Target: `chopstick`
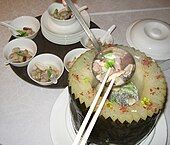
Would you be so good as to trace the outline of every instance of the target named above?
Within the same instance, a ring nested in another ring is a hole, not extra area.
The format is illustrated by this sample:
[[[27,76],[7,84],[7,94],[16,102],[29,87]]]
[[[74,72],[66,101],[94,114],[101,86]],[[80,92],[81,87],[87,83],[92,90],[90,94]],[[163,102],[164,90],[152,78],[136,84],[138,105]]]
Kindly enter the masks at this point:
[[[90,134],[95,124],[102,109],[109,94],[111,89],[112,89],[114,83],[116,78],[125,72],[123,71],[119,71],[121,72],[116,73],[112,79],[102,99],[97,109],[97,110],[94,115],[85,132],[83,137],[82,138],[81,140],[81,135],[77,137],[76,143],[80,143],[80,145],[85,145],[89,136],[90,136]],[[82,127],[83,129],[82,131],[81,129],[81,133],[83,133],[85,128],[92,113],[97,103],[96,99],[97,100],[98,100],[100,95],[98,96],[97,95],[99,93],[101,94],[102,91],[109,75],[111,68],[109,68],[100,87],[99,90],[96,95],[94,100],[96,100],[92,102],[95,102],[92,107],[93,110],[88,109],[90,110],[89,117],[87,121],[83,124],[82,124],[80,128]],[[78,144],[74,144],[72,145],[76,145]],[[82,126],[83,125],[83,127]]]
[[[90,134],[95,124],[100,113],[102,109],[109,94],[111,89],[112,89],[113,83],[114,85],[115,79],[116,77],[112,79],[107,90],[106,91],[99,105],[97,110],[94,115],[85,133],[84,134],[84,135],[81,141],[80,145],[85,145]]]
[[[80,128],[72,145],[78,145],[81,139],[81,137],[90,118],[96,105],[99,98],[102,92],[108,77],[109,77],[109,74],[111,70],[111,68],[108,69],[103,81],[102,80],[102,84],[101,84],[97,93],[96,96],[95,96],[93,101],[84,119]]]

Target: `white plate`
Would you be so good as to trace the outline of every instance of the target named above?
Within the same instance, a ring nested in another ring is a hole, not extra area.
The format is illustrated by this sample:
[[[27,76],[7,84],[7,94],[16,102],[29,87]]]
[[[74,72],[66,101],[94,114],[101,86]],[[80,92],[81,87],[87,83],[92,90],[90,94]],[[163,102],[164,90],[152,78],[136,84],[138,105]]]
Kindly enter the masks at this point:
[[[82,37],[83,37],[84,33],[85,32],[81,32],[80,34],[73,36],[75,37],[70,37],[66,35],[67,36],[61,37],[59,37],[54,34],[49,32],[44,26],[42,22],[41,24],[41,30],[44,37],[51,42],[55,43],[56,44],[66,45],[73,44],[79,42]]]
[[[52,140],[54,145],[70,145],[72,144],[76,134],[75,134],[72,123],[71,118],[71,114],[69,108],[69,98],[68,87],[66,87],[57,99],[52,109],[50,119],[50,131]],[[164,114],[162,114],[155,128],[150,134],[140,145],[165,145],[167,140],[167,125],[166,120]]]
[[[58,34],[66,35],[66,34],[70,35],[71,34],[77,33],[81,31],[83,31],[83,29],[81,25],[79,23],[77,19],[73,24],[66,26],[57,25],[57,24],[52,21],[47,11],[45,11],[42,16],[41,19],[41,23],[43,23],[43,24],[46,28],[47,29],[52,32]],[[81,12],[82,15],[87,25],[90,27],[90,17],[88,13],[87,14],[87,10],[86,12],[85,10]]]

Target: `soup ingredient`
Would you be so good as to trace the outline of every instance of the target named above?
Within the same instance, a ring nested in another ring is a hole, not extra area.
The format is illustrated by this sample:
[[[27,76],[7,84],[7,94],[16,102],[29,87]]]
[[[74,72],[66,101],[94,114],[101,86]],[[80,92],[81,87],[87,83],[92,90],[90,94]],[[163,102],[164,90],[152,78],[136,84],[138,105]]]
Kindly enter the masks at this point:
[[[23,31],[27,33],[29,35],[27,36],[32,35],[35,33],[32,29],[32,28],[27,27],[23,27]]]
[[[23,29],[21,30],[16,30],[16,31],[21,34],[19,35],[16,36],[23,37],[33,35],[35,33],[32,29],[32,28],[27,27],[23,27]]]
[[[22,50],[20,49],[22,48],[16,47],[12,49],[12,52],[9,56],[10,61],[14,63],[21,63],[26,61],[32,58],[31,52],[26,49]]]
[[[127,83],[129,84],[126,84],[121,87],[113,88],[110,96],[109,99],[112,102],[116,102],[121,105],[124,106],[130,106],[134,104],[139,100],[138,91],[138,90],[135,85],[131,82]]]
[[[103,52],[103,54],[102,55],[98,55],[94,60],[92,67],[93,72],[97,79],[98,80],[101,82],[102,82],[106,73],[109,68],[111,68],[111,71],[108,78],[107,82],[109,82],[118,74],[116,73],[121,73],[121,75],[115,79],[115,85],[121,85],[125,83],[131,76],[135,68],[135,63],[133,57],[127,52],[123,50],[119,49],[112,49],[114,50],[109,50],[107,53],[107,50]]]
[[[23,37],[28,36],[27,32],[26,32],[22,30],[16,30],[19,34],[16,36]]]
[[[72,15],[72,11],[71,10],[67,10],[66,8],[63,9],[59,11],[58,9],[54,9],[56,10],[50,15],[53,17],[59,20],[66,20],[70,19]]]
[[[40,63],[37,63],[33,68],[32,73],[31,71],[31,75],[33,78],[34,79],[40,82],[49,82],[51,81],[51,77],[54,77],[55,75],[56,79],[59,75],[59,71],[60,73],[59,69],[58,69],[55,67],[51,65],[44,65]]]

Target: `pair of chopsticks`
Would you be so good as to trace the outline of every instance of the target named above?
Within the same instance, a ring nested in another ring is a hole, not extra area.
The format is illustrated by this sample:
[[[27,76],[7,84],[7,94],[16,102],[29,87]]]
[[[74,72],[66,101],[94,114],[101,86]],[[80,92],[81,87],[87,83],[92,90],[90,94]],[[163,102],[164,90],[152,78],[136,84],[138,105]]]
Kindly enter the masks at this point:
[[[97,110],[94,115],[85,132],[85,129],[86,127],[91,115],[92,115],[94,109],[101,94],[104,88],[106,82],[109,76],[111,69],[110,67],[109,69],[108,69],[103,81],[102,82],[98,91],[88,111],[78,132],[74,141],[72,145],[85,145],[89,136],[90,136],[90,134],[94,126],[101,111],[110,92],[115,81],[116,77],[120,76],[123,73],[121,72],[116,74],[115,77],[113,77],[103,97],[97,109]],[[84,134],[82,138],[82,136],[83,132]]]

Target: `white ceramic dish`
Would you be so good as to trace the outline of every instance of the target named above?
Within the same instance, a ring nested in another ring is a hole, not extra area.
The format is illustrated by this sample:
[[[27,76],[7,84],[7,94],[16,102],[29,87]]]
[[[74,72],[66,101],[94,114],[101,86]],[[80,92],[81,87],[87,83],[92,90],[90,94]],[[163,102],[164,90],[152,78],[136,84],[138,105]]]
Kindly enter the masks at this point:
[[[50,131],[52,140],[54,145],[71,145],[76,135],[75,131],[74,130],[71,118],[71,113],[69,107],[69,98],[68,87],[66,87],[63,91],[58,97],[52,109],[50,119]],[[140,145],[166,145],[167,137],[167,125],[166,120],[164,114],[162,114],[155,128],[146,139],[141,142]]]
[[[45,29],[49,34],[62,39],[65,38],[70,38],[77,37],[83,33],[84,33],[84,31],[80,31],[76,33],[70,34],[58,34],[48,30],[45,26],[41,18],[41,28],[42,26],[44,30]]]
[[[24,37],[32,39],[35,38],[40,28],[40,24],[38,20],[34,17],[30,16],[20,16],[22,17],[17,17],[17,18],[11,21],[9,21],[10,24],[20,30],[24,29],[23,28],[23,27],[27,27],[31,28],[34,32],[32,35],[26,36]],[[16,36],[14,31],[12,30],[11,29],[12,35],[15,37],[19,37],[17,36]]]
[[[58,76],[57,79],[57,80],[62,76],[64,69],[64,65],[61,59],[57,56],[53,54],[47,53],[42,54],[38,55],[32,59],[28,65],[27,70],[27,72],[30,78],[35,82],[41,85],[45,86],[53,84],[50,80],[50,82],[40,82],[36,80],[33,77],[32,79],[31,73],[35,64],[39,63],[45,66],[53,66],[55,67],[60,71]]]
[[[47,30],[57,34],[64,35],[68,35],[77,33],[83,31],[83,29],[79,23],[77,19],[73,24],[67,26],[59,25],[58,25],[51,20],[50,16],[47,11],[45,11],[42,16],[41,19],[41,23],[43,23],[44,27],[46,27]],[[85,21],[90,28],[90,17],[88,13],[87,14],[87,10],[86,12],[85,10],[81,12],[82,15]]]
[[[57,24],[57,25],[66,26],[73,24],[76,20],[76,18],[74,16],[67,20],[60,20],[53,17],[52,14],[54,13],[55,9],[59,9],[57,10],[60,11],[66,8],[63,6],[63,4],[55,2],[56,3],[53,3],[49,6],[47,11],[49,15],[53,22]]]
[[[85,31],[80,31],[75,33],[69,34],[59,34],[51,31],[47,28],[45,26],[43,21],[43,17],[41,20],[41,28],[42,26],[44,30],[45,29],[49,34],[59,38],[63,38],[62,39],[66,37],[70,37],[71,38],[76,37],[84,32]]]
[[[37,51],[37,46],[35,42],[30,39],[26,38],[17,38],[13,40],[12,40],[6,44],[3,50],[3,54],[6,61],[12,65],[18,67],[22,67],[28,65],[28,64],[35,55],[36,55]],[[32,57],[32,58],[24,62],[20,63],[14,63],[9,60],[9,57],[12,52],[12,49],[16,47],[18,47],[22,50],[26,49],[31,53]]]
[[[106,32],[107,31],[100,29],[95,28],[91,29],[91,30],[97,40],[101,40],[100,39]],[[82,45],[86,48],[89,48],[90,50],[90,47],[88,47],[89,37],[85,34],[81,39],[80,41]],[[109,44],[113,44],[113,39],[111,35],[107,35],[109,36],[106,38],[106,43]]]
[[[80,40],[83,36],[85,32],[81,31],[81,33],[78,33],[73,36],[67,35],[69,36],[65,35],[60,37],[54,33],[52,33],[46,29],[46,26],[45,28],[42,22],[41,25],[41,30],[44,37],[51,42],[56,44],[67,45],[76,43],[80,41]]]
[[[141,51],[146,53],[146,54],[154,59],[159,60],[163,60],[170,59],[170,48],[169,50],[170,42],[170,25],[162,21],[154,19],[145,19],[143,20],[138,20],[131,24],[128,28],[126,34],[126,39],[130,46],[140,50]]]
[[[81,48],[77,48],[75,49],[74,49],[70,51],[65,55],[64,60],[64,64],[65,68],[69,73],[68,62],[74,61],[72,60],[76,59],[75,60],[82,54],[88,50],[88,49]]]

